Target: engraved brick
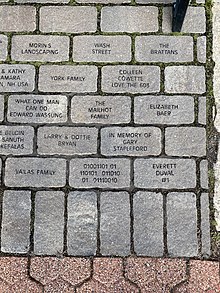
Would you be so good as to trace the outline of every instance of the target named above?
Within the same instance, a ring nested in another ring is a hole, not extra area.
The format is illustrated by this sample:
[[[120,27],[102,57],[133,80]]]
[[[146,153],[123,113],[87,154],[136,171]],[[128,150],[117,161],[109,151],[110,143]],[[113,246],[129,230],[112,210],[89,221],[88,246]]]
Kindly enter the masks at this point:
[[[68,212],[67,235],[67,250],[69,255],[79,255],[88,256],[95,255],[97,247],[97,202],[96,193],[92,191],[82,192],[77,191],[69,193],[68,199]]]
[[[32,6],[19,6],[5,5],[0,7],[0,31],[5,32],[15,32],[34,31],[36,28],[36,9]]]
[[[205,68],[202,66],[169,66],[165,68],[165,91],[169,93],[195,93],[199,94],[204,93],[206,89],[205,80]]]
[[[42,127],[38,129],[37,137],[38,153],[43,155],[50,154],[50,155],[55,154],[61,154],[70,155],[77,154],[81,155],[90,154],[97,154],[97,149],[98,129],[94,128],[84,127]]]
[[[130,160],[126,159],[114,159],[92,158],[88,158],[84,159],[72,159],[70,162],[70,172],[69,183],[71,187],[78,188],[91,188],[95,187],[100,188],[124,188],[130,186]]]
[[[0,128],[0,154],[3,155],[8,155],[10,154],[15,155],[19,155],[32,154],[33,150],[33,148],[34,128],[29,126],[5,126],[1,125]]]
[[[108,3],[116,4],[120,4],[129,3],[132,1],[130,0],[76,0],[77,3],[90,3],[105,4],[110,4]]]
[[[206,121],[207,117],[206,112],[206,97],[199,97],[198,100],[198,123],[205,125],[206,125]]]
[[[3,252],[14,253],[27,253],[29,249],[30,225],[31,201],[31,191],[16,191],[4,191],[3,204],[2,229],[1,230],[1,249]]]
[[[81,123],[112,124],[129,123],[131,118],[131,98],[126,96],[75,96],[72,98],[71,109],[71,118],[73,123]]]
[[[134,249],[137,255],[152,256],[163,256],[163,197],[161,193],[143,192],[138,192],[134,194],[133,204],[134,222]]]
[[[104,92],[115,93],[124,93],[128,92],[133,93],[143,93],[160,92],[160,68],[157,66],[150,66],[120,65],[115,66],[106,66],[102,68],[102,89]]]
[[[40,67],[39,74],[39,90],[45,92],[76,92],[80,93],[89,92],[96,92],[97,88],[97,81],[98,71],[96,66],[83,66],[61,65],[44,65]]]
[[[0,64],[1,79],[0,82],[0,92],[30,92],[34,90],[35,86],[35,67],[31,65],[26,65],[20,64],[14,65],[4,64]]]
[[[172,62],[189,62],[193,61],[193,38],[189,36],[179,36],[181,37],[175,36],[137,36],[135,42],[135,56],[137,61],[142,62],[165,62],[163,63]]]
[[[69,38],[65,36],[61,36],[39,35],[18,35],[12,37],[12,43],[11,56],[12,60],[21,61],[33,61],[52,62],[69,61]]]
[[[67,121],[67,97],[59,95],[13,95],[9,97],[8,102],[8,106],[7,119],[9,122],[22,123],[63,123]]]
[[[188,257],[197,256],[198,251],[197,232],[197,220],[196,201],[196,197],[194,193],[175,193],[173,192],[168,194],[167,199],[167,235],[168,253],[172,256],[184,256]]]
[[[143,188],[158,188],[167,189],[176,188],[180,189],[191,188],[196,188],[196,164],[194,160],[190,159],[178,159],[156,158],[152,158],[150,159],[136,159],[134,163],[134,183],[136,187]]]
[[[101,193],[100,200],[100,209],[101,213],[100,224],[101,251],[102,255],[121,255],[121,256],[130,254],[130,211],[129,194],[126,192],[107,192]]]
[[[211,252],[211,248],[210,229],[210,218],[209,201],[209,197],[208,193],[202,193],[201,196],[201,228],[202,252],[203,256],[208,257],[206,256],[210,256]]]
[[[138,96],[140,97],[135,97],[134,102],[134,119],[135,123],[142,124],[188,124],[194,122],[194,101],[193,97],[187,96]]]
[[[200,183],[202,188],[207,189],[208,189],[208,161],[206,160],[202,160],[200,163]]]
[[[189,6],[187,10],[184,22],[182,27],[181,32],[186,33],[205,33],[206,29],[206,23],[205,8],[203,7],[191,7]],[[170,7],[164,7],[163,14],[163,19],[162,28],[163,32],[167,33],[171,33],[172,31],[172,8]]]
[[[170,127],[165,129],[165,151],[167,155],[172,156],[205,156],[206,154],[206,132],[205,128],[193,127]]]
[[[101,129],[101,153],[104,155],[123,155],[138,156],[155,155],[159,155],[161,151],[161,129],[154,127],[110,127]]]
[[[63,241],[64,219],[64,193],[60,191],[41,191],[36,193],[35,202],[35,211],[34,234],[34,253],[37,254],[48,254],[46,255],[63,254]]]
[[[101,35],[97,36],[77,36],[73,38],[73,61],[80,62],[127,62],[131,61],[131,38],[128,36],[104,36]]]
[[[197,38],[197,60],[202,63],[205,63],[206,61],[206,38],[205,36],[201,36]]]
[[[50,158],[9,158],[6,160],[5,175],[5,185],[11,187],[60,187],[65,186],[66,180],[66,159]]]
[[[114,6],[112,7],[106,7],[102,8],[101,15],[101,30],[105,32],[129,32],[131,33],[136,32],[140,33],[149,32],[154,32],[158,31],[158,7],[140,7],[118,6]]]
[[[0,61],[5,61],[7,57],[7,51],[8,43],[8,39],[6,35],[1,35],[0,33]]]
[[[45,32],[59,32],[74,33],[91,32],[95,32],[97,27],[97,11],[95,7],[80,6],[76,7],[72,6],[47,6],[40,9],[40,31]]]
[[[0,121],[3,121],[4,117],[4,96],[2,95],[0,95]]]

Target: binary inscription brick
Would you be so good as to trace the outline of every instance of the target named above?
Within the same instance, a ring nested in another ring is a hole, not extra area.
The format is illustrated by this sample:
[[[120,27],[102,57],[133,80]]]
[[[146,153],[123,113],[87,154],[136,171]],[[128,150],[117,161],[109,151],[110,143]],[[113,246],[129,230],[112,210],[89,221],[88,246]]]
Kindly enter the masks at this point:
[[[208,161],[206,160],[202,160],[200,163],[200,183],[202,188],[207,189],[208,189]]]
[[[202,252],[203,256],[206,256],[204,257],[210,256],[211,252],[211,248],[210,229],[210,220],[209,199],[208,193],[202,193],[201,196],[201,228]]]
[[[165,91],[169,93],[195,93],[200,94],[204,93],[206,89],[205,80],[205,68],[202,66],[169,66],[165,68]]]
[[[205,63],[206,61],[206,38],[205,36],[201,36],[197,38],[197,60],[202,63]]]
[[[131,61],[131,38],[128,36],[102,36],[77,36],[73,38],[73,60],[77,62],[127,62]]]
[[[69,57],[69,38],[65,36],[61,36],[39,35],[18,35],[12,37],[12,43],[11,56],[12,60],[19,61],[32,61],[53,62],[68,61]]]
[[[9,122],[22,123],[63,123],[67,121],[67,97],[59,95],[13,95],[8,97],[8,106],[7,119]]]
[[[157,66],[146,66],[119,65],[115,66],[106,66],[102,68],[102,91],[110,93],[124,93],[128,92],[133,93],[144,93],[159,92],[160,88],[160,68]]]
[[[6,35],[1,35],[0,33],[0,61],[5,61],[7,57],[7,55],[8,39]]]
[[[5,175],[5,185],[9,187],[61,187],[65,185],[66,181],[66,159],[48,158],[28,158],[22,157],[24,158],[9,158],[6,160]]]
[[[180,36],[182,37],[174,36],[138,36],[135,40],[135,56],[137,61],[142,62],[162,62],[166,63],[171,62],[189,62],[193,61],[193,37],[187,36]]]
[[[53,255],[62,254],[63,250],[63,241],[64,219],[64,193],[60,191],[40,191],[36,193],[35,202],[35,211],[34,234],[34,254],[40,254]]]
[[[36,9],[32,6],[26,6],[4,5],[0,7],[0,31],[3,32],[23,32],[34,31],[36,28]]]
[[[40,67],[39,74],[39,90],[45,92],[76,92],[80,93],[89,92],[96,92],[97,88],[97,81],[98,71],[96,66],[83,66],[61,65],[44,65]]]
[[[3,155],[19,155],[32,154],[33,150],[33,148],[34,128],[29,126],[5,126],[1,125],[0,128],[0,154]]]
[[[95,187],[100,188],[124,188],[130,186],[130,160],[126,159],[114,159],[92,158],[88,158],[84,159],[72,159],[70,162],[70,174],[69,183],[71,187],[78,188],[91,188]]]
[[[142,124],[188,124],[194,122],[194,101],[193,97],[187,96],[138,96],[140,97],[135,97],[134,102],[134,119],[135,123]]]
[[[151,159],[136,159],[134,163],[134,183],[136,187],[143,188],[158,188],[167,189],[176,188],[180,189],[189,188],[196,188],[196,164],[194,160],[190,159],[178,159],[156,158]]]
[[[207,117],[206,112],[206,97],[199,97],[198,100],[198,123],[205,125],[206,125],[206,121]]]
[[[137,192],[134,196],[133,202],[134,224],[134,249],[137,255],[152,256],[163,256],[163,197],[161,193],[143,192]]]
[[[172,156],[205,156],[206,154],[206,132],[205,128],[193,127],[170,127],[165,129],[165,151],[167,155]]]
[[[4,96],[2,95],[0,95],[0,122],[3,121],[4,117]]]
[[[168,253],[172,256],[182,256],[189,257],[196,256],[198,253],[197,230],[197,219],[196,202],[196,198],[195,194],[191,193],[173,193],[168,193],[167,200],[167,235]]]
[[[129,32],[131,33],[136,32],[140,33],[149,32],[154,32],[158,31],[158,7],[140,7],[118,6],[114,6],[112,7],[106,7],[102,8],[101,15],[101,30],[105,32]]]
[[[186,33],[205,33],[206,29],[206,23],[205,8],[203,7],[191,7],[189,6],[187,10],[185,19],[182,27],[181,32]],[[163,12],[163,18],[162,29],[164,33],[171,33],[172,29],[172,8],[170,7],[164,7]]]
[[[97,149],[98,129],[94,128],[84,127],[42,127],[38,129],[37,137],[38,153],[44,155],[48,154],[53,155],[51,154],[56,154],[61,155],[59,154],[70,155],[77,154],[81,155],[90,154],[97,154]]]
[[[100,224],[101,251],[102,255],[119,255],[124,256],[130,254],[130,213],[129,194],[126,192],[107,192],[101,193],[100,200],[100,209],[101,213]]]
[[[95,192],[91,191],[85,192],[76,191],[69,193],[68,199],[68,211],[67,234],[67,250],[69,255],[77,255],[90,256],[96,254],[97,244],[97,197]]]
[[[31,202],[31,191],[16,191],[4,191],[3,204],[2,210],[3,212],[2,218],[1,241],[1,251],[7,253],[27,253],[29,249],[30,226]]]
[[[95,32],[97,27],[97,11],[95,7],[81,6],[76,7],[72,6],[45,6],[40,9],[40,31],[45,32],[57,32],[76,33],[91,32]]]
[[[112,124],[129,123],[131,118],[131,98],[126,96],[75,96],[72,98],[71,109],[71,118],[73,123],[81,123]]]
[[[110,127],[101,129],[101,153],[104,155],[121,155],[138,156],[155,155],[159,155],[161,151],[161,129],[154,127]]]
[[[4,64],[0,64],[0,92],[31,92],[34,90],[35,86],[35,67],[31,65],[26,65],[20,64],[14,65]]]

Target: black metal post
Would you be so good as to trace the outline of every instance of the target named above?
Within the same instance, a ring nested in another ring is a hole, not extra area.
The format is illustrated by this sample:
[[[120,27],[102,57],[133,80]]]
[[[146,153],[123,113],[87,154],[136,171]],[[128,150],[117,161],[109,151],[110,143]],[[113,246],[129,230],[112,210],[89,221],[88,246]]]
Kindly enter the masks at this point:
[[[173,13],[172,30],[174,32],[180,32],[183,24],[184,20],[188,5],[189,5],[189,0],[176,0],[176,1],[173,5]]]

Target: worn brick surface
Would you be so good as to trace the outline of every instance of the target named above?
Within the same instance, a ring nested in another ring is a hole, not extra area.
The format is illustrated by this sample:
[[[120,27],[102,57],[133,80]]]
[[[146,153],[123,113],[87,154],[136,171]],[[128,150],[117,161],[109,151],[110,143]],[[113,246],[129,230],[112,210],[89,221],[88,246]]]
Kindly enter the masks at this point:
[[[7,57],[8,54],[7,49],[8,43],[8,39],[6,35],[0,35],[0,50],[1,48],[0,53],[0,61],[5,61]]]

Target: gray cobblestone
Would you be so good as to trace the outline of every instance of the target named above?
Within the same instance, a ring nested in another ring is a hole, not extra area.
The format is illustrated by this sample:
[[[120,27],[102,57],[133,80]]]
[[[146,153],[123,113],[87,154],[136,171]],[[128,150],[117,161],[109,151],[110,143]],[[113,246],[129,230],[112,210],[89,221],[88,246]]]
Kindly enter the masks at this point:
[[[8,97],[8,106],[7,119],[9,122],[22,123],[63,123],[67,121],[67,97],[59,95],[13,95]]]
[[[75,96],[72,98],[71,109],[71,116],[72,122],[77,123],[81,123],[112,124],[129,123],[131,118],[131,98],[126,96]]]
[[[135,56],[137,61],[142,62],[162,62],[166,63],[171,62],[189,62],[193,61],[193,38],[189,36],[137,36],[135,42]]]
[[[98,71],[96,66],[86,66],[58,65],[44,65],[40,67],[39,74],[39,90],[45,92],[76,92],[80,93],[89,92],[96,92],[97,88],[97,79]]]
[[[206,61],[206,38],[205,36],[201,36],[197,38],[197,60],[202,63],[205,63]]]
[[[7,51],[8,43],[8,39],[6,35],[1,35],[0,33],[0,61],[5,61],[7,58],[8,53]]]
[[[185,19],[182,27],[181,32],[186,33],[205,33],[206,29],[206,23],[205,8],[203,7],[188,7]],[[163,20],[162,29],[164,33],[171,33],[172,25],[172,7],[164,7],[163,12]]]
[[[0,95],[0,122],[3,121],[4,117],[4,96],[2,95]]]
[[[117,155],[138,156],[155,155],[159,155],[161,151],[161,129],[154,127],[110,127],[101,129],[101,153],[104,155]]]
[[[35,202],[35,212],[34,235],[34,254],[58,255],[63,253],[63,241],[64,219],[64,193],[60,191],[40,191],[36,193]]]
[[[101,15],[101,30],[105,32],[128,32],[132,33],[135,32],[141,33],[148,32],[154,32],[158,31],[158,7],[137,7],[115,6],[112,7],[106,7],[102,8]]]
[[[70,193],[68,197],[68,217],[67,232],[68,230],[67,239],[67,249],[69,255],[79,255],[88,256],[95,255],[97,247],[97,202],[96,193],[92,191],[84,192],[76,191]]]
[[[133,210],[134,216],[134,249],[137,255],[158,256],[163,256],[163,197],[161,193],[143,192],[137,192],[134,196]]]
[[[95,32],[97,27],[97,11],[95,7],[81,6],[77,7],[71,6],[45,6],[40,9],[40,31],[45,32],[59,32],[74,33],[91,32]]]
[[[1,251],[7,253],[27,253],[29,249],[30,225],[31,201],[31,191],[16,191],[4,191],[3,204],[2,226],[1,233]]]
[[[178,159],[156,158],[152,158],[150,159],[136,159],[134,163],[134,183],[136,187],[143,188],[156,188],[169,189],[176,188],[180,189],[191,188],[196,188],[196,164],[194,160],[190,159]]]
[[[8,126],[0,125],[0,154],[3,155],[8,155],[10,154],[15,155],[19,155],[32,154],[33,152],[33,144],[34,132],[34,128],[29,126]]]
[[[38,3],[42,4],[47,3],[54,3],[52,4],[61,3],[67,3],[70,1],[68,0],[15,0],[15,2],[22,4],[28,3],[32,4],[30,3]]]
[[[24,157],[22,158],[10,158],[6,159],[5,176],[5,185],[9,187],[61,187],[65,185],[66,181],[66,160],[62,159],[52,158],[30,158]]]
[[[160,88],[160,70],[159,66],[151,66],[120,65],[116,66],[106,66],[102,68],[102,91],[110,93],[128,93],[126,92],[135,93],[146,93],[159,92]]]
[[[38,129],[37,137],[38,153],[43,155],[50,154],[48,155],[56,154],[61,155],[59,154],[70,155],[77,154],[81,155],[90,154],[97,154],[97,149],[98,129],[94,128],[84,127],[42,127]]]
[[[205,68],[202,66],[169,66],[165,68],[165,91],[169,93],[195,93],[200,94],[204,93],[206,89],[205,80]],[[181,79],[179,78],[181,75]]]
[[[205,125],[206,125],[206,120],[207,119],[206,115],[207,117],[206,112],[206,97],[199,97],[198,100],[198,123]]]
[[[102,255],[128,255],[130,251],[130,213],[129,194],[126,192],[106,192],[101,194],[100,201],[100,208],[101,212],[100,225],[101,251]]]
[[[163,4],[173,3],[173,1],[171,0],[146,0],[148,1],[144,0],[136,0],[136,3],[141,4],[156,3],[161,4],[165,3]]]
[[[12,36],[12,45],[11,54],[12,60],[21,61],[39,61],[46,62],[46,61],[50,62],[69,61],[69,38],[65,36],[60,36],[38,35],[20,35],[18,36]]]
[[[202,236],[201,234],[202,246],[202,254],[207,257],[210,256],[211,252],[211,248],[210,229],[210,224],[209,220],[210,216],[209,205],[209,198],[208,193],[202,193],[201,196],[201,228]]]
[[[171,256],[182,256],[189,257],[196,256],[198,253],[197,230],[197,219],[196,202],[196,198],[195,194],[191,193],[169,193],[167,197],[167,235],[168,251]]]
[[[1,178],[2,170],[2,159],[0,157],[0,184],[2,182]]]
[[[188,124],[194,122],[194,101],[193,97],[187,96],[138,96],[140,97],[135,97],[134,102],[134,119],[135,123],[142,124]]]
[[[200,163],[200,183],[202,188],[207,189],[208,189],[208,161],[206,160],[202,160]]]
[[[0,92],[30,92],[34,90],[35,86],[35,67],[31,65],[18,64],[14,65],[4,64],[0,64],[1,79],[0,82]]]
[[[36,10],[37,9],[32,6],[20,6],[4,5],[0,7],[0,31],[3,32],[17,32],[34,31],[36,28]]]
[[[205,156],[206,154],[206,132],[205,128],[195,127],[170,127],[165,129],[165,151],[167,155],[172,156]]]
[[[108,3],[117,4],[122,4],[129,3],[132,1],[130,0],[76,0],[77,3],[90,3],[105,4],[110,4]]]
[[[131,38],[128,36],[102,36],[77,36],[73,38],[73,60],[77,62],[127,62],[131,61]]]
[[[100,188],[122,188],[130,186],[130,160],[126,159],[114,159],[92,158],[88,158],[84,159],[72,159],[70,162],[70,174],[69,183],[71,187],[78,188],[91,188],[95,187]]]

